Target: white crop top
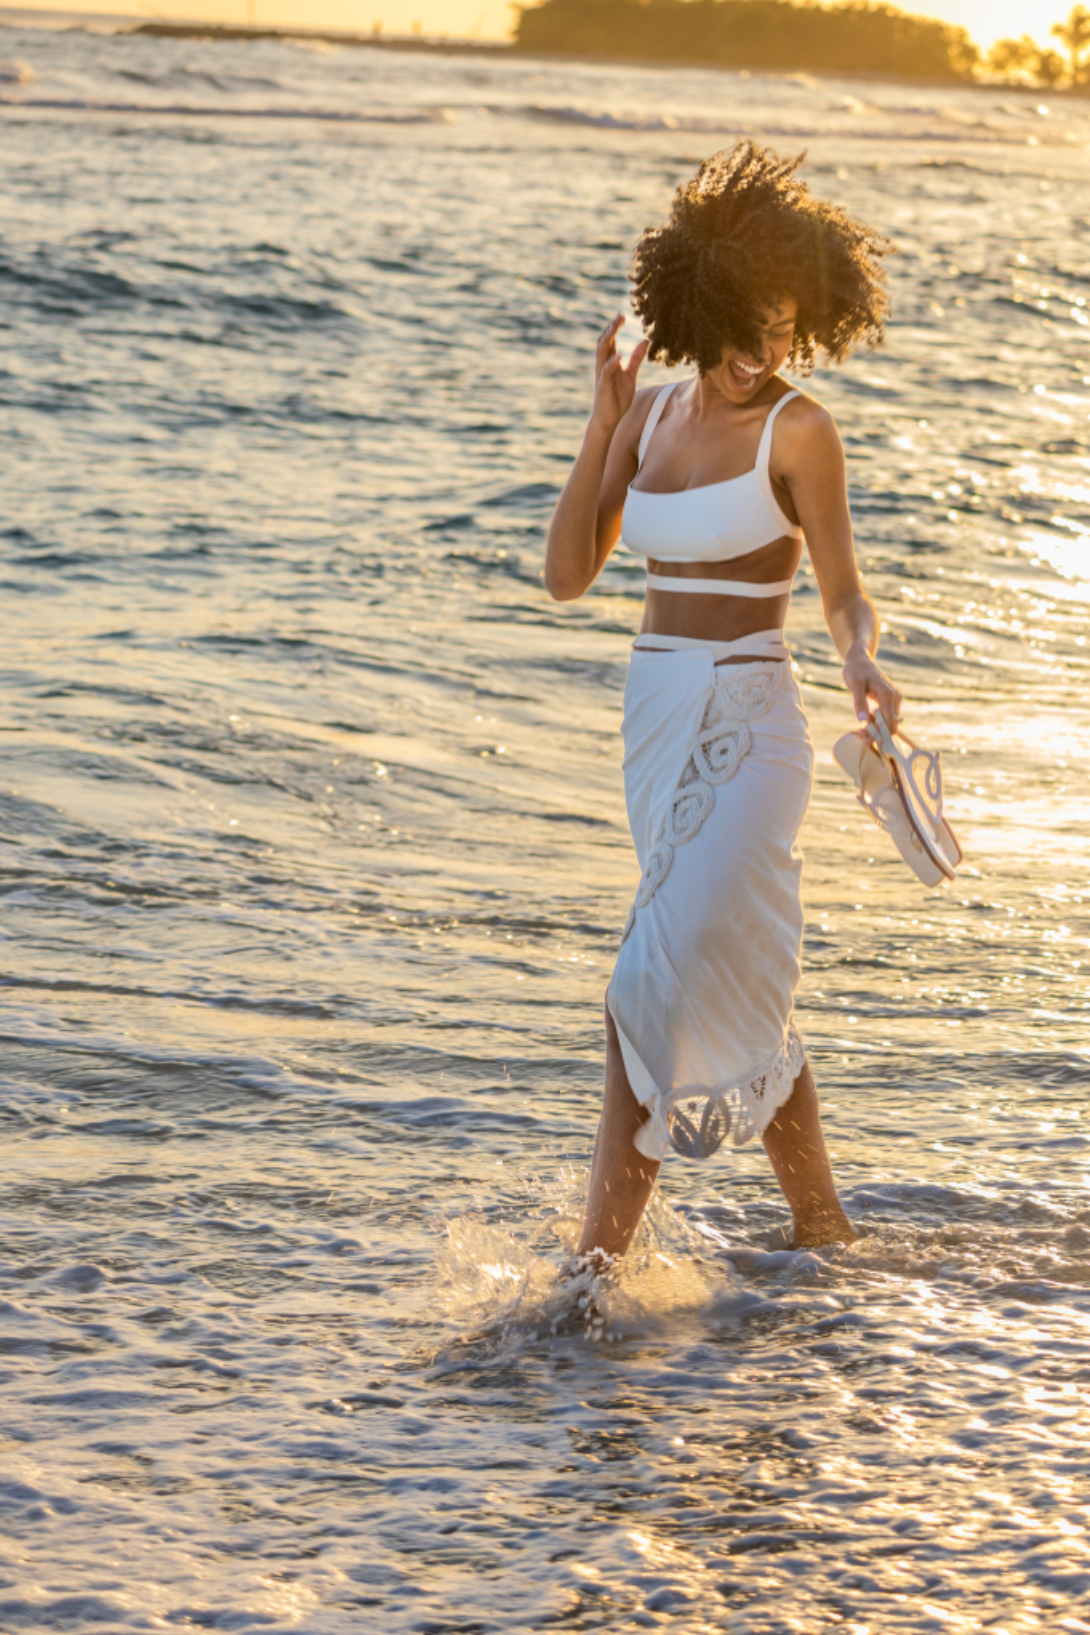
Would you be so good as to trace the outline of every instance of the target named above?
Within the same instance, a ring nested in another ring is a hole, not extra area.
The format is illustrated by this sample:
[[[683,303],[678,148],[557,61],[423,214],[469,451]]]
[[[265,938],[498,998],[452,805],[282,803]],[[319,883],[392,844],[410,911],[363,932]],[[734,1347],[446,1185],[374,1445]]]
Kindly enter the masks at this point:
[[[629,487],[622,516],[622,541],[629,551],[665,562],[722,562],[746,555],[783,537],[801,538],[803,529],[789,521],[777,502],[769,474],[773,422],[782,408],[800,393],[791,390],[768,413],[753,469],[733,479],[679,491],[656,493]],[[648,572],[648,588],[689,593],[766,597],[788,593],[794,581],[757,582],[666,576]],[[647,448],[676,382],[659,391],[645,422],[639,446],[637,476],[645,460]]]

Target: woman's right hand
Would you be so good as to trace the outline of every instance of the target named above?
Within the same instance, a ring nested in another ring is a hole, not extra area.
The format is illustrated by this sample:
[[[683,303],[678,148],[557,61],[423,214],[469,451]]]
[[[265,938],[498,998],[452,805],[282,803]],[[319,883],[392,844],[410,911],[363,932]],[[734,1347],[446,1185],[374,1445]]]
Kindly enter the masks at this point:
[[[618,314],[601,334],[597,344],[595,362],[595,392],[592,419],[611,435],[632,404],[635,394],[638,371],[648,351],[648,340],[641,340],[632,353],[627,366],[622,363],[616,348],[616,336],[625,320],[623,314]]]

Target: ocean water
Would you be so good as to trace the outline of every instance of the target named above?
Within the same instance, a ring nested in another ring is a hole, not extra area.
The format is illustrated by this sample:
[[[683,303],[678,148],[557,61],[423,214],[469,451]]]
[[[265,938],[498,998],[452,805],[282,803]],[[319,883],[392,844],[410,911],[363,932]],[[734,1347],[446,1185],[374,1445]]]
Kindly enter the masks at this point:
[[[780,1635],[1090,1631],[1090,1243],[1087,634],[1090,623],[1090,102],[926,87],[10,29],[1,31],[0,406],[4,620],[0,653],[3,1161],[0,1183],[0,1630],[366,1632],[672,1631]],[[540,580],[544,527],[584,423],[596,329],[625,299],[629,248],[701,157],[745,133],[808,156],[806,175],[897,240],[888,345],[810,383],[837,416],[848,450],[859,551],[911,732],[941,749],[966,868],[944,893],[926,894],[855,805],[828,749],[852,721],[811,574],[802,573],[789,627],[820,766],[804,840],[809,926],[799,1008],[847,1207],[867,1234],[852,1250],[797,1254],[767,1247],[786,1212],[760,1146],[701,1165],[668,1164],[649,1222],[615,1286],[561,1300],[554,1273],[576,1229],[599,1102],[602,997],[637,875],[624,817],[618,734],[626,654],[641,615],[639,566],[618,556],[580,604],[553,605]]]

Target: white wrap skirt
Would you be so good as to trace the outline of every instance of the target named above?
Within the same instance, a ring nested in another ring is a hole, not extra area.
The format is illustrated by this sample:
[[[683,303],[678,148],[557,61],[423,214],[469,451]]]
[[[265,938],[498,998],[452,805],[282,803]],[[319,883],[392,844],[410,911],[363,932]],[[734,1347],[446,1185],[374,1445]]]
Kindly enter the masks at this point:
[[[728,1138],[737,1147],[761,1133],[790,1095],[804,1061],[803,1046],[791,1019],[802,944],[801,861],[796,840],[810,799],[814,758],[800,696],[781,631],[768,631],[727,644],[643,634],[634,648],[625,691],[623,732],[626,805],[642,875],[607,995],[632,1091],[651,1113],[634,1138],[643,1155],[660,1160],[672,1149],[704,1157]],[[755,656],[752,662],[715,665],[731,652]]]

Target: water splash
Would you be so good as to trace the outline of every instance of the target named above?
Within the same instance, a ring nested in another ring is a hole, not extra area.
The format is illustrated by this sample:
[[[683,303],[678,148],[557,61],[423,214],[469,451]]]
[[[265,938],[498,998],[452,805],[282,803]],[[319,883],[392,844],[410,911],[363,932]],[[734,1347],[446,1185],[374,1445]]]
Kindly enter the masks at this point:
[[[526,1213],[517,1232],[491,1224],[480,1215],[465,1215],[451,1222],[435,1275],[451,1334],[445,1356],[464,1358],[513,1354],[540,1341],[577,1334],[594,1343],[679,1333],[738,1289],[729,1265],[715,1264],[708,1250],[716,1234],[689,1226],[661,1193],[656,1192],[627,1255],[603,1272],[575,1255],[586,1185],[571,1176],[551,1207],[537,1196],[533,1213]]]

